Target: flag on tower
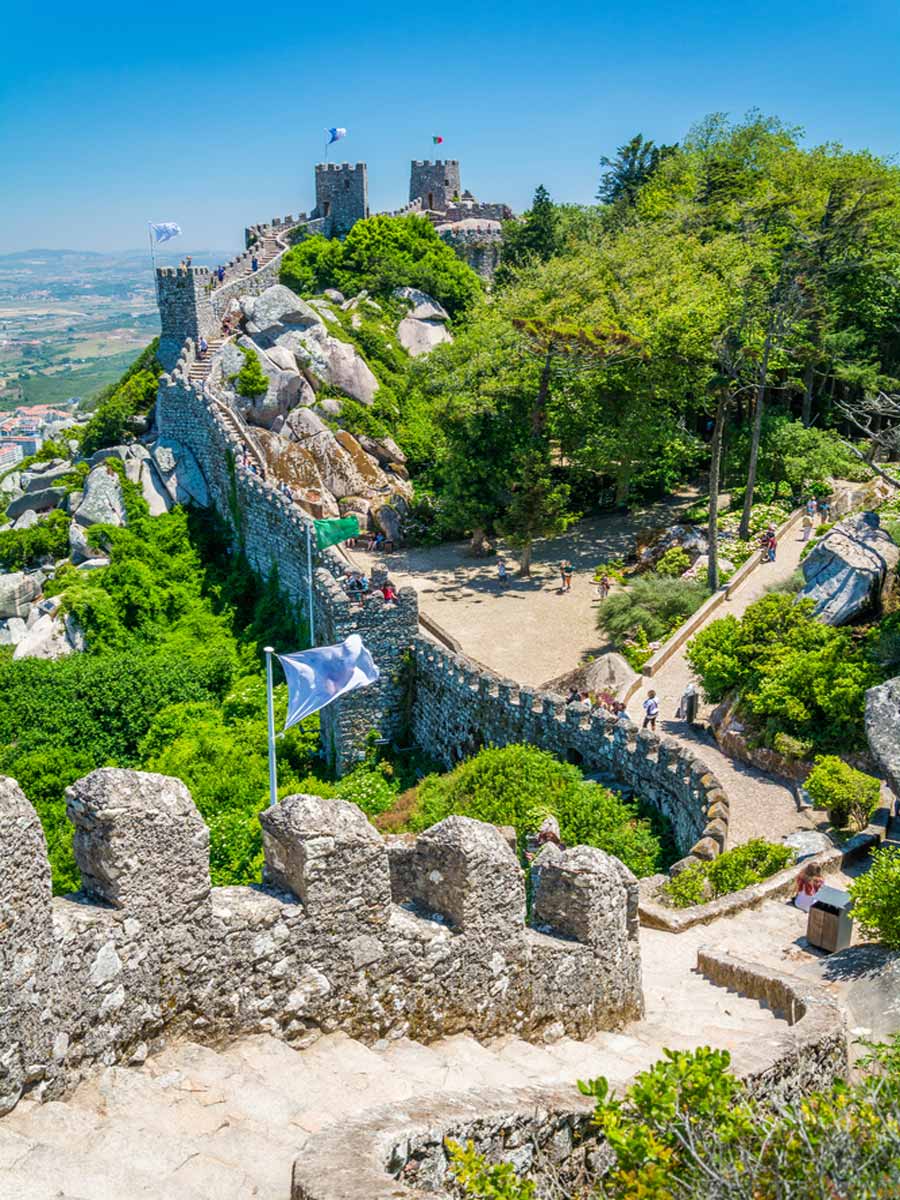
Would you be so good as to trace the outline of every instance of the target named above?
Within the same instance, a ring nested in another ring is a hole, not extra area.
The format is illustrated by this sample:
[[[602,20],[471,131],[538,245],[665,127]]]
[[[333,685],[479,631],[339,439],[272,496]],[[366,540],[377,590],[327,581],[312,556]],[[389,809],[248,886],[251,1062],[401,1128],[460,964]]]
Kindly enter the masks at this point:
[[[149,224],[151,233],[156,243],[164,242],[174,237],[181,235],[182,231],[178,223],[170,222],[155,223],[151,222]]]
[[[442,144],[444,140],[443,136],[433,135],[432,138],[433,144]]]
[[[343,643],[292,654],[278,656],[284,670],[288,687],[288,707],[285,729],[357,688],[368,686],[379,679],[380,672],[358,634],[352,634]]]
[[[338,127],[331,127],[326,130],[329,136],[327,144],[328,146],[346,137],[348,132],[346,128]]]

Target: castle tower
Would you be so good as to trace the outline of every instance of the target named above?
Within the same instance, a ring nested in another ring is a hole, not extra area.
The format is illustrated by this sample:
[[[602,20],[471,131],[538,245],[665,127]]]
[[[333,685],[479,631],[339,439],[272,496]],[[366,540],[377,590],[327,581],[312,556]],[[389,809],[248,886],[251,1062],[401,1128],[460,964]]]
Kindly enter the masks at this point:
[[[156,269],[157,297],[161,323],[160,345],[157,357],[166,371],[174,367],[186,338],[198,339],[202,335],[209,338],[219,326],[210,301],[211,274],[208,267],[192,267],[186,268],[161,267]]]
[[[365,163],[348,164],[319,163],[315,167],[316,187],[316,210],[313,216],[325,219],[325,236],[344,236],[357,220],[365,219],[369,215],[367,181],[367,167]]]
[[[421,199],[424,209],[445,212],[461,194],[459,160],[434,161],[436,162],[415,160],[411,164],[409,200]]]

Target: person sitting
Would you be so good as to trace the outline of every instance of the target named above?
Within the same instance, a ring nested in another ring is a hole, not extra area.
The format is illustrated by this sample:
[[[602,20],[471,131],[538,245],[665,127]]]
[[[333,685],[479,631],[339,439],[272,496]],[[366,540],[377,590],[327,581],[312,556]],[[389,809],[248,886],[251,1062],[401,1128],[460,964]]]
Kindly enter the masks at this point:
[[[814,902],[817,893],[825,882],[823,877],[819,872],[819,866],[814,862],[808,862],[797,876],[793,901],[796,907],[807,913]]]
[[[370,538],[367,548],[368,552],[379,552],[384,545],[386,539],[384,533],[381,531],[376,531]]]
[[[570,690],[566,698],[566,704],[580,703],[581,695],[579,689],[573,686]]]

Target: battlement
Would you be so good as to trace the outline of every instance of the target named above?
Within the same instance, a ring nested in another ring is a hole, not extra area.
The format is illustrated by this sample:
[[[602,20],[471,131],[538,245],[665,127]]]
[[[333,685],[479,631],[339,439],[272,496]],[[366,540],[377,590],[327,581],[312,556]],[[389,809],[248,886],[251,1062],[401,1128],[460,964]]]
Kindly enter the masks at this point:
[[[412,160],[411,166],[415,168],[436,168],[459,167],[459,160]]]
[[[365,172],[367,168],[366,162],[358,162],[354,164],[346,162],[338,164],[338,163],[327,162],[315,164],[315,171],[318,176],[321,173],[346,173],[353,174],[357,172]]]
[[[261,813],[266,881],[262,887],[210,887],[209,834],[183,782],[163,776],[105,767],[74,783],[65,793],[84,890],[77,896],[51,899],[46,846],[38,817],[14,781],[0,777],[0,966],[0,1114],[13,1107],[26,1088],[39,1100],[60,1097],[96,1066],[140,1061],[169,1034],[189,1029],[191,1037],[213,1039],[262,1032],[302,1044],[335,1029],[366,1041],[410,1035],[427,1040],[465,1030],[486,1037],[506,1032],[540,1039],[550,1027],[576,1037],[621,1025],[642,1013],[638,935],[630,916],[638,884],[620,863],[596,850],[567,853],[542,864],[534,885],[539,928],[525,926],[525,877],[513,851],[498,829],[467,818],[451,816],[410,842],[402,865],[356,805],[311,795],[293,795]]]

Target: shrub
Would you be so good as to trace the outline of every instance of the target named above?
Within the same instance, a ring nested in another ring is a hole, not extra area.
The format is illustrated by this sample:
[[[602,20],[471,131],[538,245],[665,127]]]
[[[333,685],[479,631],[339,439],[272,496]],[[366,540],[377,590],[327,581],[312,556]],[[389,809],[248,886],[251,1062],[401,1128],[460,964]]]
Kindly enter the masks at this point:
[[[115,390],[111,397],[96,408],[81,437],[81,453],[88,458],[99,449],[121,443],[125,437],[132,433],[131,422],[134,416],[149,409],[156,396],[158,373],[150,370],[137,373],[129,378]]]
[[[679,546],[674,546],[666,550],[653,568],[656,574],[665,577],[680,577],[688,570],[692,561],[688,552]]]
[[[864,828],[879,804],[880,785],[878,780],[850,766],[836,755],[816,756],[815,765],[805,782],[806,789],[819,808],[826,809],[833,824],[839,828],[853,827],[859,829]]]
[[[250,399],[264,395],[268,390],[268,379],[262,369],[258,357],[254,351],[239,346],[244,356],[244,363],[239,372],[230,377],[239,395]]]
[[[57,559],[65,557],[69,552],[68,538],[69,518],[63,511],[56,510],[29,528],[0,532],[0,569],[10,572],[37,565],[45,558]]]
[[[598,626],[613,638],[618,647],[622,647],[628,638],[633,638],[642,630],[648,641],[663,640],[699,608],[709,594],[704,582],[661,577],[652,573],[638,578],[625,590],[610,595],[598,608]]]
[[[716,859],[691,865],[663,885],[663,892],[675,908],[684,908],[729,894],[760,882],[788,866],[795,856],[793,850],[789,847],[759,839],[754,839],[719,855]]]
[[[884,846],[872,852],[869,870],[850,883],[849,891],[853,899],[853,916],[865,935],[877,939],[893,950],[900,950],[900,846]]]
[[[775,734],[773,741],[773,746],[776,751],[786,758],[796,760],[806,759],[812,751],[812,742],[793,737],[780,731]]]
[[[455,812],[497,825],[512,825],[516,830],[521,850],[528,835],[536,831],[545,815],[555,815],[559,821],[562,840],[566,845],[583,844],[595,846],[619,857],[637,876],[653,874],[662,864],[662,845],[647,819],[640,816],[637,806],[630,805],[597,784],[585,781],[577,767],[560,762],[548,753],[531,746],[515,745],[506,748],[486,748],[445,776],[428,776],[419,786],[417,804],[410,821],[411,829],[421,830]]]

